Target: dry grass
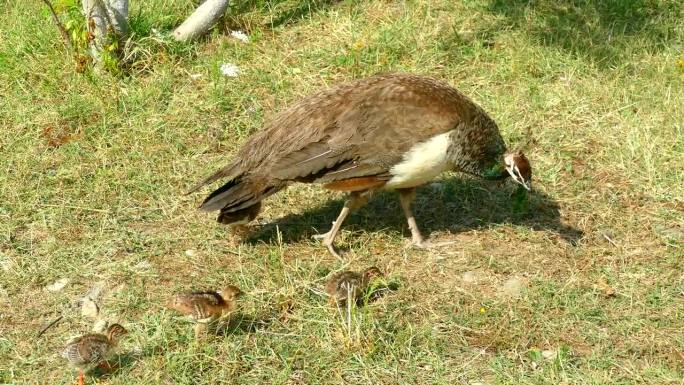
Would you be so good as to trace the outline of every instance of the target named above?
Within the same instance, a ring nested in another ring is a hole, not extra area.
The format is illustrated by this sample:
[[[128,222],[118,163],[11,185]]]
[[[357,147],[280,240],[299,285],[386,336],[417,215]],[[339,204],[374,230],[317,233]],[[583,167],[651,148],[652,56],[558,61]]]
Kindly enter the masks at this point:
[[[99,281],[105,288],[100,303],[106,316],[132,329],[120,350],[122,367],[115,373],[91,379],[92,383],[125,384],[257,383],[292,384],[378,383],[493,384],[683,384],[684,372],[684,167],[684,70],[683,66],[684,7],[675,0],[537,2],[488,0],[450,1],[246,1],[235,7],[220,28],[202,42],[184,47],[159,38],[151,29],[169,31],[193,6],[192,1],[132,1],[134,35],[127,76],[75,73],[72,60],[64,56],[58,33],[38,3],[11,1],[0,9],[0,243],[0,384],[69,383],[74,376],[57,354],[68,337],[92,327],[71,305]],[[210,217],[194,210],[202,195],[183,196],[182,191],[227,161],[236,148],[273,113],[322,86],[385,71],[410,71],[444,79],[474,98],[495,117],[511,147],[531,128],[536,143],[528,152],[535,168],[535,189],[528,206],[515,205],[514,188],[451,175],[421,191],[417,207],[420,224],[432,237],[457,240],[456,246],[427,252],[406,248],[407,232],[395,196],[383,193],[350,219],[338,244],[348,251],[350,267],[380,266],[397,289],[355,312],[350,328],[320,295],[326,274],[344,267],[308,236],[327,229],[344,197],[309,186],[296,186],[268,200],[260,227],[240,244]],[[246,290],[240,315],[204,345],[193,345],[191,327],[161,307],[168,295],[179,289],[216,287],[228,281]],[[245,72],[238,78],[221,77],[218,66],[225,62],[237,63]],[[245,28],[253,40],[245,45],[229,37],[229,28]],[[66,319],[37,339],[35,334],[61,311]],[[71,282],[60,292],[47,292],[44,287],[62,277]],[[505,293],[511,282],[523,285],[517,296]]]

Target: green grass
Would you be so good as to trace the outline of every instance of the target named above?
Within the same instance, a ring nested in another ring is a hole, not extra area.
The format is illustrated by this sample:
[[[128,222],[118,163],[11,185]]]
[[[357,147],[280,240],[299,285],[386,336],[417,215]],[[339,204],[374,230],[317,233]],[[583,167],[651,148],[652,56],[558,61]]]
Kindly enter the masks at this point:
[[[684,71],[684,6],[677,0],[539,1],[467,0],[359,1],[271,0],[238,1],[221,25],[202,41],[184,46],[157,37],[152,30],[169,31],[193,9],[194,1],[131,1],[132,55],[123,76],[75,72],[73,60],[66,56],[58,33],[39,2],[7,1],[0,10],[0,384],[71,384],[75,374],[57,354],[69,337],[92,327],[71,304],[98,282],[106,288],[99,302],[106,317],[131,329],[119,350],[122,367],[112,374],[89,379],[89,383],[124,384],[356,384],[682,384],[684,373]],[[395,196],[382,193],[352,217],[337,244],[346,250],[352,269],[377,264],[399,288],[355,312],[350,330],[320,294],[327,274],[345,267],[308,236],[327,229],[344,197],[304,184],[269,198],[255,234],[240,243],[210,216],[194,210],[205,193],[183,196],[184,190],[228,161],[239,145],[271,115],[315,90],[348,80],[390,70],[427,74],[447,81],[475,99],[497,120],[510,147],[525,141],[528,129],[535,139],[527,154],[534,166],[534,192],[528,203],[520,200],[511,184],[490,184],[457,175],[446,175],[442,184],[421,189],[416,207],[419,223],[432,237],[458,241],[454,246],[427,252],[406,248],[408,234]],[[217,287],[229,281],[246,290],[237,323],[200,345],[192,343],[192,328],[161,306],[177,290]],[[503,284],[514,276],[525,282],[518,297],[502,295]],[[239,78],[223,78],[218,67],[225,62],[237,63],[245,72]],[[35,334],[61,311],[66,318],[38,339]],[[229,37],[230,28],[247,30],[251,42],[245,45]],[[43,288],[61,277],[71,282],[54,294]]]

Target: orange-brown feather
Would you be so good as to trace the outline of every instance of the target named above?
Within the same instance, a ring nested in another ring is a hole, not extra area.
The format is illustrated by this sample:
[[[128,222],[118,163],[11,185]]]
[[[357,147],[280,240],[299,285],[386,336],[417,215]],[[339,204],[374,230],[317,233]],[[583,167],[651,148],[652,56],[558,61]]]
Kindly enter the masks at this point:
[[[370,177],[363,177],[347,179],[324,184],[323,187],[327,189],[339,191],[350,191],[348,192],[362,191],[379,188],[383,186],[387,181],[374,176]]]

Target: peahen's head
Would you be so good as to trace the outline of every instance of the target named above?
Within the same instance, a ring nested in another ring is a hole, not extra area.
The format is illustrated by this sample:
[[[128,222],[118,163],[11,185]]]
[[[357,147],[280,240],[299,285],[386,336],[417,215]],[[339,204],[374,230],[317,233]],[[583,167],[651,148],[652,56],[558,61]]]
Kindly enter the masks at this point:
[[[531,191],[531,186],[532,170],[529,162],[523,153],[519,151],[506,153],[503,157],[503,162],[500,160],[496,163],[484,173],[483,178],[491,180],[501,180],[510,177],[517,183],[523,186],[526,190]]]
[[[532,170],[529,162],[522,152],[517,151],[517,152],[506,154],[504,158],[505,169],[515,182],[520,184],[529,191],[531,190],[531,186]]]

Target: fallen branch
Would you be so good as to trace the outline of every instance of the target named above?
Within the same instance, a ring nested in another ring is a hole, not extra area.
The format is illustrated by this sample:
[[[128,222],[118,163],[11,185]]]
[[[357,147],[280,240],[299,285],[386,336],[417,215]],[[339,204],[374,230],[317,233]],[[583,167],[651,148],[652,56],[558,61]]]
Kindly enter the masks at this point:
[[[63,39],[65,45],[68,50],[73,51],[74,48],[68,33],[66,29],[60,21],[51,3],[47,0],[42,0],[47,6],[52,16],[53,20],[58,28]]]
[[[219,19],[226,11],[229,5],[229,0],[206,0],[178,27],[173,32],[174,38],[178,41],[191,41],[205,34]]]
[[[44,327],[40,330],[36,337],[36,338],[40,338],[47,330],[55,325],[60,321],[63,319],[63,315],[59,315],[58,317],[49,323]]]

